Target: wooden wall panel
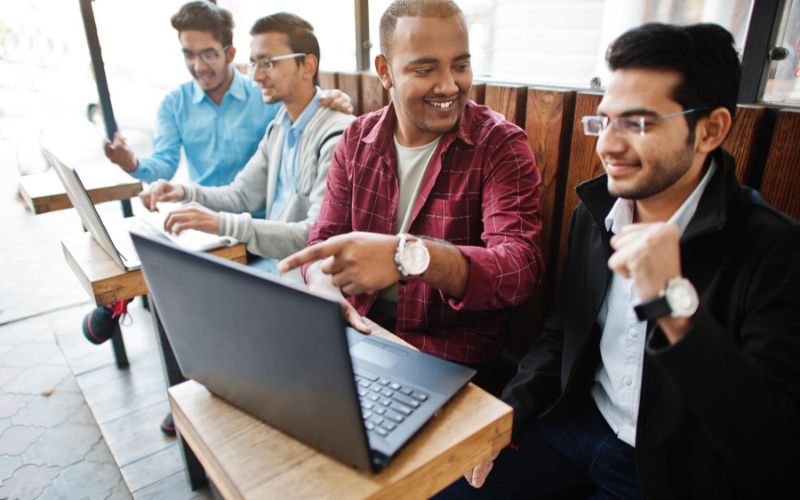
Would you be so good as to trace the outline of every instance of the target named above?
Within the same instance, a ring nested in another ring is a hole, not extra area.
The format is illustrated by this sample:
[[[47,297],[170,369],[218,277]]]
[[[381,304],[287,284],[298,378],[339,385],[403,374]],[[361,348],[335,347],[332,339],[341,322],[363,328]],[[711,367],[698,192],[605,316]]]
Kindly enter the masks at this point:
[[[761,194],[771,205],[796,219],[800,219],[800,111],[785,109],[778,112],[767,159],[764,169],[761,184]]]
[[[469,98],[479,104],[485,104],[485,98],[486,84],[482,83],[475,83],[474,81],[469,94]]]
[[[540,211],[542,219],[541,248],[547,271],[542,284],[527,303],[515,308],[509,320],[508,354],[516,361],[525,354],[540,332],[539,326],[552,299],[548,291],[553,289],[555,254],[557,247],[563,202],[563,192],[566,180],[569,138],[574,110],[575,91],[527,88],[525,129],[530,147],[534,154],[542,177]]]
[[[494,110],[504,115],[507,120],[513,122],[521,127],[525,126],[526,87],[504,86],[487,84],[485,92],[485,104]]]
[[[556,284],[559,280],[566,256],[568,232],[571,213],[579,200],[574,188],[580,183],[603,173],[604,169],[594,149],[598,138],[584,135],[581,120],[582,116],[595,114],[602,95],[598,93],[582,93],[576,95],[574,116],[571,135],[569,164],[568,168],[563,211],[560,232],[560,240],[558,248],[558,263],[555,272]]]
[[[362,114],[362,104],[363,100],[362,93],[362,84],[361,73],[350,73],[340,72],[338,75],[338,85],[341,90],[349,95],[352,101],[355,115],[359,115]]]
[[[361,78],[362,100],[361,104],[362,108],[361,112],[366,113],[377,110],[388,104],[389,100],[388,92],[382,85],[378,76],[372,73],[362,73]]]
[[[321,89],[330,89],[339,88],[338,79],[338,75],[334,72],[320,71],[318,75]]]
[[[761,156],[765,154],[765,148],[759,148],[759,143],[768,143],[768,137],[762,137],[766,129],[761,127],[766,110],[763,106],[739,105],[737,109],[737,114],[731,131],[723,146],[735,158],[737,167],[736,172],[738,179],[743,183],[756,188],[759,182],[758,175],[764,160]]]

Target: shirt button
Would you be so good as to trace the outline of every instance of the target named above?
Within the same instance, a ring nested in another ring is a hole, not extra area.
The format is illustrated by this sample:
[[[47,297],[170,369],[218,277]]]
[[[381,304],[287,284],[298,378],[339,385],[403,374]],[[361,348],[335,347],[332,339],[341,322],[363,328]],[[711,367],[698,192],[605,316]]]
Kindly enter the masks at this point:
[[[631,328],[628,333],[629,333],[629,336],[634,339],[638,338],[639,333],[637,328]]]
[[[626,376],[626,377],[623,378],[623,385],[628,386],[630,386],[632,382],[631,378]]]

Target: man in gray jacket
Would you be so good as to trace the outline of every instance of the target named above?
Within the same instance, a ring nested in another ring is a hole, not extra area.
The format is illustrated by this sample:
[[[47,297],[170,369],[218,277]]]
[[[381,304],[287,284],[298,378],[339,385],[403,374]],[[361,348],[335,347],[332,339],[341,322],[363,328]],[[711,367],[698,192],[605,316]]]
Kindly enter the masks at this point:
[[[146,207],[154,211],[158,201],[186,201],[188,205],[171,213],[166,219],[165,229],[178,233],[188,228],[233,237],[245,243],[250,252],[267,258],[260,267],[274,271],[276,261],[304,247],[309,229],[317,217],[325,191],[326,179],[333,151],[343,131],[352,120],[353,116],[319,106],[318,69],[320,49],[311,24],[293,14],[279,13],[256,20],[251,30],[250,75],[260,86],[263,99],[268,104],[282,102],[284,106],[267,130],[256,152],[232,183],[222,187],[176,184],[163,180],[156,182],[149,191],[140,196]],[[250,213],[266,208],[266,219],[254,220]]]

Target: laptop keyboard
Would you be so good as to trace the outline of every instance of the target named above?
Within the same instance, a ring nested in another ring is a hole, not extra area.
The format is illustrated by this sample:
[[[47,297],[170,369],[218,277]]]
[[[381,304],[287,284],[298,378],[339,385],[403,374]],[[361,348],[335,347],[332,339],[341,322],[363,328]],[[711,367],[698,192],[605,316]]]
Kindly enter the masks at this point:
[[[355,379],[361,407],[364,424],[368,432],[385,438],[425,403],[428,399],[428,395],[416,389],[411,388],[385,378],[363,373],[355,373]]]
[[[129,230],[135,230],[155,238],[161,241],[169,242],[170,240],[163,231],[160,231],[147,221],[140,219],[134,218],[126,221],[126,226],[124,231],[115,232],[110,235],[115,246],[120,254],[121,254],[129,261],[136,257],[136,252],[130,236]]]

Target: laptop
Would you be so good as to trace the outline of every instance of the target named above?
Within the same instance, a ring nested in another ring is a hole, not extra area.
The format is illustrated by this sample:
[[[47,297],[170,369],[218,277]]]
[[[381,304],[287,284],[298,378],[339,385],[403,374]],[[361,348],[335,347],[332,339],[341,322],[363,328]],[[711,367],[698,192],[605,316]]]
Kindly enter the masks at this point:
[[[77,171],[66,165],[47,149],[41,149],[48,162],[55,170],[73,206],[77,210],[84,228],[89,231],[95,240],[116,263],[125,270],[139,269],[140,261],[132,244],[129,233],[133,230],[150,235],[164,241],[173,241],[180,246],[196,250],[211,250],[236,243],[234,239],[189,229],[182,232],[178,235],[166,233],[163,229],[163,219],[166,215],[165,211],[153,213],[150,220],[140,217],[128,217],[109,227],[104,224],[91,199]]]
[[[188,251],[145,235],[131,234],[142,263],[143,274],[183,375],[204,384],[209,391],[275,428],[340,461],[363,470],[378,471],[475,375],[473,370],[347,327],[338,302],[312,294],[299,285],[280,281],[277,277],[203,253]]]

